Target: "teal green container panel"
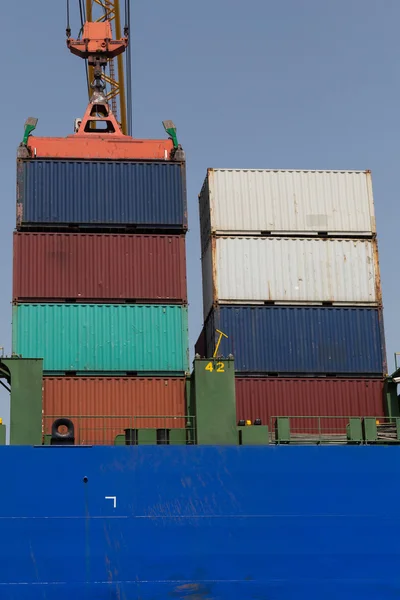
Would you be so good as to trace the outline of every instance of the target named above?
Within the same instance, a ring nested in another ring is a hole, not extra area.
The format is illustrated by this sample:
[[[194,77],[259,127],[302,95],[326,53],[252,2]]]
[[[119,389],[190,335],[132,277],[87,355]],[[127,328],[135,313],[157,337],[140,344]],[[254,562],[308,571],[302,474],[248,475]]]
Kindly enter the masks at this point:
[[[50,304],[21,304],[13,307],[13,352],[25,358],[44,358],[43,371],[60,371],[95,372],[99,371],[144,372],[181,372],[188,371],[188,318],[186,306],[172,305]]]

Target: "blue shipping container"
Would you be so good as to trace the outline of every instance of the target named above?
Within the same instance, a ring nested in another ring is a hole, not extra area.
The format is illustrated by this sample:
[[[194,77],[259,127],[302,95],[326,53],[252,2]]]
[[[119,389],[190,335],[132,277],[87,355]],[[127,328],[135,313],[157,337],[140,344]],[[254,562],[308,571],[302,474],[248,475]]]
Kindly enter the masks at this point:
[[[161,226],[172,229],[183,229],[187,227],[187,218],[185,172],[184,163],[160,162],[35,160],[18,161],[17,196],[17,227],[52,224],[67,225],[75,224],[86,225],[128,226],[132,225],[144,227]]]
[[[108,372],[152,372],[181,373],[188,370],[188,326],[187,307],[178,305],[102,304],[46,304],[22,304],[13,306],[13,352],[25,358],[44,358],[43,367],[45,371]]]
[[[256,373],[372,375],[381,376],[386,373],[386,360],[384,342],[382,313],[379,309],[315,307],[290,307],[268,306],[257,307],[239,306],[219,306],[210,313],[205,326],[207,356],[212,356],[219,336],[215,329],[222,330],[229,338],[223,338],[218,353],[222,356],[234,355],[236,371],[244,373]]]

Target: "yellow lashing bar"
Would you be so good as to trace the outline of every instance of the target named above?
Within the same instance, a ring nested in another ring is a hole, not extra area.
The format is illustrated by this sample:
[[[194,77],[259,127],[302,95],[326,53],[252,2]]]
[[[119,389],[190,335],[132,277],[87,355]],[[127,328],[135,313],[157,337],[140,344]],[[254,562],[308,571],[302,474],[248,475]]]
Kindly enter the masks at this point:
[[[220,330],[216,329],[216,332],[219,333],[219,337],[213,356],[214,359],[217,355],[221,341],[222,341],[222,337],[224,337],[228,339],[228,336]]]

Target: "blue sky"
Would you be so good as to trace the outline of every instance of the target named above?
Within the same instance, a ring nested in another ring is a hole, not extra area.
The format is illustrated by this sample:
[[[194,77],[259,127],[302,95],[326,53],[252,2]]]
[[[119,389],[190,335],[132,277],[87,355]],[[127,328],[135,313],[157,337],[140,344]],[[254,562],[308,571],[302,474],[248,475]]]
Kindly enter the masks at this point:
[[[397,242],[400,219],[399,136],[400,85],[398,27],[400,20],[400,3],[395,0],[244,0],[160,1],[132,0],[133,122],[135,137],[163,137],[162,119],[174,119],[187,156],[189,221],[187,253],[190,311],[190,342],[193,347],[202,326],[201,277],[197,196],[208,167],[319,169],[372,169],[379,246],[389,370],[393,367],[393,353],[400,349],[400,324],[397,312],[399,289],[397,270]],[[39,3],[25,1],[9,4],[3,15],[2,108],[0,159],[2,214],[0,221],[0,241],[2,260],[2,292],[0,298],[0,345],[11,351],[11,310],[12,232],[15,225],[15,169],[16,149],[22,137],[24,120],[29,116],[39,117],[37,135],[63,136],[72,132],[74,118],[82,115],[87,103],[83,64],[68,52],[65,43],[65,0],[43,0]],[[7,394],[0,393],[0,414],[7,420]],[[78,22],[78,0],[71,0],[72,21]]]

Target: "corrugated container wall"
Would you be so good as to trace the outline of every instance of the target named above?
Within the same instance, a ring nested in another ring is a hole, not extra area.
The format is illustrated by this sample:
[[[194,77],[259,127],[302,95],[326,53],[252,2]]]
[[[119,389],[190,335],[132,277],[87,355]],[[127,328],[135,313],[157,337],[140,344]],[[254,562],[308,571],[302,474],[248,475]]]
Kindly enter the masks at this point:
[[[201,237],[203,252],[207,244],[210,233],[278,233],[316,234],[322,232],[329,234],[371,235],[376,232],[371,176],[370,171],[317,171],[209,169],[206,179],[199,197],[200,205]]]
[[[180,230],[187,228],[185,163],[159,162],[36,160],[17,162],[17,227],[23,227],[44,225],[61,226],[132,226],[147,228],[157,227],[161,229]]]
[[[128,305],[86,304],[20,304],[13,307],[13,352],[25,358],[33,358],[44,357],[44,370],[61,372],[70,371],[82,372],[86,371],[155,372],[172,372],[181,373],[188,370],[188,327],[187,306],[147,305],[132,304]]]
[[[242,373],[306,374],[338,374],[375,376],[380,377],[386,374],[386,358],[384,345],[382,313],[380,309],[357,308],[305,307],[289,307],[267,306],[258,307],[236,306],[221,306],[212,311],[205,324],[207,356],[212,357],[218,337],[217,328],[225,333],[229,339],[223,338],[219,350],[219,355],[225,357],[232,353],[235,358],[235,370]]]
[[[207,317],[213,303],[222,302],[226,303],[239,302],[243,304],[255,302],[284,302],[289,303],[306,302],[319,303],[324,302],[350,304],[381,304],[381,292],[377,247],[375,241],[339,239],[275,238],[218,237],[212,238],[202,259],[204,312]]]
[[[179,236],[133,235],[50,233],[14,233],[13,282],[13,301],[68,300],[74,299],[81,302],[97,300],[101,301],[136,300],[158,302],[187,302],[186,268],[185,255],[185,239],[183,235]]]
[[[59,377],[55,378],[45,377],[43,383],[43,417],[45,434],[51,433],[51,425],[55,418],[64,417],[73,419],[77,443],[98,443],[113,444],[116,435],[123,433],[125,428],[184,428],[186,411],[185,398],[185,378],[141,378],[135,377],[123,378],[101,377]]]
[[[248,419],[253,421],[260,418],[263,424],[273,426],[272,418],[280,416],[322,416],[339,417],[334,419],[329,418],[321,419],[290,419],[291,433],[309,432],[314,434],[335,432],[345,434],[348,419],[340,417],[359,416],[369,416],[380,417],[384,416],[383,393],[383,379],[357,379],[291,378],[255,378],[249,377],[235,379],[236,393],[237,419]]]

